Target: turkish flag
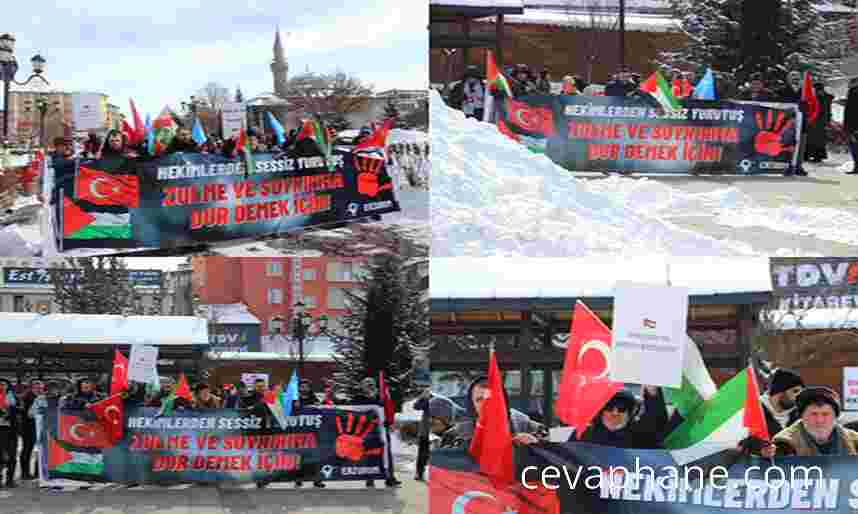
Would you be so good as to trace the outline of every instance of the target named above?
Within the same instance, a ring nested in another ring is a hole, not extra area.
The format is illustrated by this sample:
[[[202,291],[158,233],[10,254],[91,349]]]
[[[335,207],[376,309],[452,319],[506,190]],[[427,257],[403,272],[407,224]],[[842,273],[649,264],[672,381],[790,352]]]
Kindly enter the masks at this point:
[[[382,127],[375,128],[371,136],[367,138],[356,146],[353,151],[370,148],[385,148],[388,135],[393,126],[393,119],[386,119]]]
[[[623,384],[609,380],[609,370],[611,346],[611,330],[583,303],[578,301],[575,307],[569,335],[564,365],[556,408],[557,416],[567,425],[575,428],[576,435],[579,439],[586,426],[615,393],[622,389]]]
[[[820,105],[814,89],[812,80],[811,80],[809,72],[805,72],[802,92],[801,101],[806,107],[806,114],[808,118],[808,123],[813,123],[816,119],[820,111]]]
[[[767,425],[760,401],[760,391],[756,379],[756,373],[752,365],[749,365],[747,369],[746,392],[745,405],[743,415],[743,426],[749,429],[749,435],[758,439],[766,441],[770,441]]]
[[[87,421],[77,416],[71,415],[60,415],[59,420],[59,439],[64,442],[77,447],[92,448],[108,448],[112,446],[110,442],[104,426],[98,422],[94,421]]]
[[[122,399],[120,395],[112,395],[106,399],[90,405],[86,407],[94,413],[106,432],[110,443],[114,445],[123,438],[124,418],[124,407]]]
[[[479,465],[481,472],[488,476],[495,484],[509,484],[514,480],[513,457],[513,445],[509,417],[509,413],[503,391],[502,379],[498,366],[495,352],[491,350],[488,379],[488,398],[483,401],[468,452]]]
[[[507,102],[508,120],[511,125],[520,129],[532,135],[544,137],[554,136],[555,132],[553,113],[550,107],[542,107],[529,104],[525,102],[508,98]]]
[[[395,411],[395,406],[390,394],[389,389],[384,379],[383,371],[379,371],[379,384],[380,398],[383,404],[384,409],[385,423],[386,427],[392,425],[394,421]]]
[[[429,514],[447,514],[451,512],[467,514],[502,514],[510,512],[521,514],[560,514],[560,501],[556,491],[547,488],[539,482],[529,482],[526,487],[518,482],[500,488],[496,487],[485,477],[476,473],[460,470],[450,469],[437,465],[432,465],[430,469],[431,479],[429,483]]]
[[[113,175],[102,171],[80,166],[76,179],[75,189],[76,193],[76,199],[83,200],[99,205],[118,205],[133,208],[139,207],[139,184],[137,176],[127,175]]]
[[[111,396],[128,390],[129,385],[128,380],[128,359],[118,351],[116,351],[114,360],[110,392]]]

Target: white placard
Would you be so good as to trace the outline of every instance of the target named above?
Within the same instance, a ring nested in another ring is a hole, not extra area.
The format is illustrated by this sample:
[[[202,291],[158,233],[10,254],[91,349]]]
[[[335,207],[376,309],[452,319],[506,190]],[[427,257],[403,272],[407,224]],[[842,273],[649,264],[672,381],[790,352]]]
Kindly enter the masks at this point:
[[[677,388],[681,386],[683,363],[685,349],[688,308],[688,288],[662,286],[621,281],[616,283],[614,297],[610,377],[613,381]]]
[[[103,95],[95,93],[73,93],[72,98],[73,121],[75,130],[82,131],[105,129],[106,125],[105,99]]]
[[[129,381],[133,381],[141,383],[149,383],[155,385],[159,385],[159,377],[157,372],[158,352],[158,348],[154,346],[136,344],[131,346],[131,352],[129,360],[129,368],[128,375]]]
[[[844,410],[858,410],[858,367],[843,367],[843,406]]]
[[[238,136],[244,124],[246,110],[244,104],[239,102],[227,102],[223,105],[222,114],[223,136],[225,140],[234,136]]]
[[[241,373],[241,382],[246,386],[253,387],[257,379],[261,379],[265,381],[266,387],[268,387],[269,381],[269,374],[265,373]]]

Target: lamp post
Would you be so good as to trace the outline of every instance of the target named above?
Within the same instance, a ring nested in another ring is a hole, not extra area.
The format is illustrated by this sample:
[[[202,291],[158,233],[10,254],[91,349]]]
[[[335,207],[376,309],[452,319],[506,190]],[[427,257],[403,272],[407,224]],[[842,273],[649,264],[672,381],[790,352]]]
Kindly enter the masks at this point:
[[[38,77],[49,85],[48,81],[41,75],[44,71],[45,59],[37,54],[31,59],[33,73],[23,82],[16,82],[14,78],[18,70],[18,64],[14,54],[15,39],[10,33],[0,35],[0,76],[3,82],[3,98],[4,102],[3,123],[3,138],[8,141],[9,94],[10,92],[10,83],[14,83],[21,86],[28,84],[33,78]]]
[[[304,377],[304,363],[305,359],[304,348],[304,342],[308,335],[309,329],[314,321],[318,321],[319,330],[314,336],[327,334],[327,329],[328,317],[324,314],[319,316],[318,320],[313,320],[312,316],[305,312],[305,304],[300,301],[294,304],[293,337],[298,341],[299,349],[299,376]]]
[[[59,112],[61,103],[58,101],[50,102],[44,98],[45,94],[43,93],[38,93],[35,101],[31,102],[27,101],[25,111],[29,111],[29,105],[34,104],[35,109],[39,112],[39,145],[45,148],[45,123],[44,121],[50,107],[53,106],[55,110],[54,112]]]

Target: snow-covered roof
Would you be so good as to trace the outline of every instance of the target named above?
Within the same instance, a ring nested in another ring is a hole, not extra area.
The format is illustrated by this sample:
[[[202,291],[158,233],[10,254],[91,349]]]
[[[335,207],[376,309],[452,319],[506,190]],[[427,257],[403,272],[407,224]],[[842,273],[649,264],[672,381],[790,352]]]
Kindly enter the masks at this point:
[[[523,0],[430,0],[430,5],[451,6],[479,7],[492,8],[498,7],[507,8],[519,8],[523,7]]]
[[[242,303],[237,303],[233,304],[218,304],[202,305],[206,310],[206,316],[208,320],[218,324],[260,324],[260,320],[251,313],[246,305]]]
[[[162,345],[209,345],[207,322],[204,318],[186,316],[141,316],[62,314],[41,315],[34,313],[15,313],[1,312],[0,317],[0,344],[27,344],[31,343],[48,344],[139,344]]]
[[[815,330],[838,329],[858,329],[858,310],[850,308],[833,308],[831,309],[813,309],[792,313],[785,311],[775,311],[768,313],[770,319],[775,320],[777,328],[784,330]]]
[[[505,24],[529,24],[587,28],[595,25],[608,28],[618,28],[618,17],[610,14],[599,14],[594,16],[587,12],[570,12],[554,10],[534,9],[526,9],[524,14],[507,15],[504,19]],[[678,31],[678,20],[669,16],[657,15],[635,14],[625,16],[626,30],[646,32],[669,32]],[[493,18],[483,18],[477,21],[494,22]]]
[[[631,258],[588,257],[572,260],[564,258],[518,258],[514,257],[484,258],[457,257],[453,258],[432,258],[430,265],[430,295],[431,299],[536,298],[600,298],[613,297],[614,283],[621,280],[666,285],[669,273],[671,285],[688,287],[690,295],[707,295],[750,292],[767,293],[773,291],[768,258],[635,257]]]
[[[817,11],[823,14],[858,14],[858,9],[850,7],[838,2],[825,2],[814,5]]]
[[[296,360],[298,353],[297,342],[293,341],[289,337],[281,336],[262,335],[261,340],[262,352],[211,352],[210,358],[218,360]],[[328,362],[332,360],[334,351],[333,341],[326,337],[315,337],[305,341],[305,360],[312,362]]]
[[[547,7],[571,9],[586,10],[618,11],[619,7],[619,0],[600,0],[595,2],[592,0],[524,0],[524,4],[526,8],[542,8]],[[638,10],[667,10],[671,9],[670,0],[626,0],[625,4],[627,11],[632,12]]]

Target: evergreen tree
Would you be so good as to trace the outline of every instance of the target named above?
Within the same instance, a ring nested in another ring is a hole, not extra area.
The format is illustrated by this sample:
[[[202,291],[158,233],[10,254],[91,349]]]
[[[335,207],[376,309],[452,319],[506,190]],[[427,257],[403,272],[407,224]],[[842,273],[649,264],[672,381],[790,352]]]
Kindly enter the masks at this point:
[[[689,39],[678,51],[662,52],[658,63],[664,68],[694,69],[701,72],[710,67],[728,80],[746,81],[751,73],[759,72],[763,74],[768,86],[774,89],[781,86],[790,70],[810,71],[815,77],[825,77],[837,72],[838,61],[826,47],[824,25],[816,6],[823,0],[792,0],[788,3],[781,0],[672,0],[673,15],[680,21],[680,29]]]
[[[399,121],[400,113],[394,102],[392,97],[387,100],[384,110],[384,114],[385,118],[389,118]]]
[[[397,407],[411,394],[415,393],[412,381],[412,348],[416,345],[424,345],[429,338],[428,306],[423,297],[420,281],[411,275],[405,261],[396,254],[379,258],[369,264],[366,272],[359,279],[359,285],[354,291],[347,291],[348,314],[341,319],[341,333],[333,335],[335,369],[332,384],[339,390],[353,396],[359,393],[360,381],[368,376],[377,378],[380,371],[384,371],[385,378]]]
[[[135,303],[135,293],[129,278],[125,263],[118,257],[70,258],[67,266],[50,270],[50,279],[54,289],[55,302],[63,313],[96,314],[121,314],[134,311]]]

